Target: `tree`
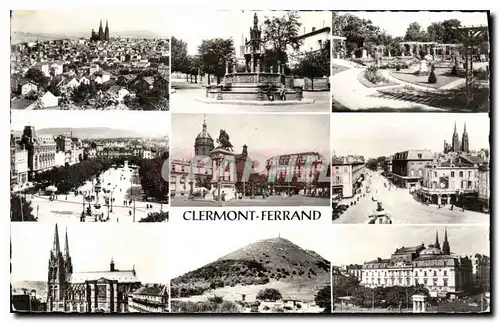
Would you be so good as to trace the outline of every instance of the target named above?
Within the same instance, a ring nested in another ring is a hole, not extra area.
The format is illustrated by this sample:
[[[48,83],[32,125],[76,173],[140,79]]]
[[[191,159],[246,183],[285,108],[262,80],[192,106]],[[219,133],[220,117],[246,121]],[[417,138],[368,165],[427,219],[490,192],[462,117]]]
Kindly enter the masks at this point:
[[[25,74],[25,78],[26,78],[38,84],[43,87],[45,87],[49,81],[49,77],[46,77],[42,71],[38,69],[34,68],[30,68]]]
[[[427,41],[428,37],[425,31],[421,28],[420,24],[416,22],[411,22],[413,23],[410,23],[406,31],[404,39],[407,41]]]
[[[332,286],[328,285],[319,290],[315,297],[315,301],[316,305],[324,309],[323,313],[331,313],[332,308],[331,299],[332,294],[331,293],[331,287]]]
[[[282,296],[279,290],[271,288],[265,288],[267,289],[260,290],[257,295],[256,298],[257,300],[268,301],[276,301],[282,299]]]
[[[324,47],[320,51],[307,52],[299,62],[299,64],[294,68],[294,73],[300,76],[311,78],[312,83],[314,78],[317,77],[321,77],[329,75],[330,71],[330,43],[331,42],[327,41]],[[312,89],[314,89],[314,82],[312,84]]]
[[[152,213],[148,213],[147,217],[146,217],[142,219],[138,221],[140,222],[163,222],[168,221],[169,213],[167,212],[150,212]]]
[[[380,33],[380,28],[376,26],[369,20],[362,19],[352,14],[346,14],[342,15],[335,15],[333,18],[336,24],[336,32],[338,36],[346,37],[346,47],[347,53],[353,53],[360,57],[362,48],[368,47],[372,44],[377,42],[377,38]]]
[[[227,39],[219,38],[215,38],[213,39],[203,40],[201,44],[198,48],[198,52],[201,60],[201,66],[202,70],[206,73],[215,75],[217,78],[217,83],[220,84],[220,77],[225,76],[225,70],[226,62],[231,61],[233,57],[235,49],[233,40],[231,38]],[[209,81],[210,84],[210,78]]]
[[[31,205],[31,202],[26,200],[25,198],[20,195],[15,194],[11,193],[10,199],[11,211],[11,221],[36,221],[38,220],[32,215],[33,209]]]
[[[185,73],[188,66],[188,56],[187,43],[182,40],[183,39],[178,39],[172,36],[171,43],[171,59],[172,67],[171,65],[172,72],[178,72]]]
[[[266,45],[271,45],[272,49],[277,55],[279,61],[284,64],[289,60],[286,53],[289,45],[296,50],[300,47],[302,41],[298,38],[301,24],[299,20],[298,12],[294,11],[291,11],[280,17],[266,17],[263,24],[264,24],[262,32],[262,40]]]

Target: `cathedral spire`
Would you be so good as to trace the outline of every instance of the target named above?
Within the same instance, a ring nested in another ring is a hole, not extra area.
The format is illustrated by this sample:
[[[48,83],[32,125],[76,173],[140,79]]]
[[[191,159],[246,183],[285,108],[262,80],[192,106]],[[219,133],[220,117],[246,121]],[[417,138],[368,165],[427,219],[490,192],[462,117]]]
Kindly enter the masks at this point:
[[[64,254],[65,257],[68,258],[70,257],[69,249],[68,236],[67,232],[67,228],[66,227],[65,237]]]
[[[463,133],[466,134],[467,133],[466,126],[466,122],[464,122],[464,129]]]
[[[444,240],[442,248],[442,252],[447,255],[450,255],[450,248],[447,235],[447,230],[445,227],[445,233]]]
[[[457,133],[456,122],[455,120],[454,127],[454,133]]]
[[[59,251],[60,253],[60,248],[58,232],[58,227],[56,222],[54,236],[53,247],[53,251],[56,252],[56,256]]]
[[[253,21],[255,30],[258,26],[258,20],[257,13],[254,13],[254,19]]]
[[[438,232],[438,230],[436,230],[436,234],[435,245],[434,247],[438,249],[441,249],[439,241]]]
[[[204,131],[206,131],[207,127],[206,120],[206,114],[204,114],[203,126],[202,124],[202,126]]]

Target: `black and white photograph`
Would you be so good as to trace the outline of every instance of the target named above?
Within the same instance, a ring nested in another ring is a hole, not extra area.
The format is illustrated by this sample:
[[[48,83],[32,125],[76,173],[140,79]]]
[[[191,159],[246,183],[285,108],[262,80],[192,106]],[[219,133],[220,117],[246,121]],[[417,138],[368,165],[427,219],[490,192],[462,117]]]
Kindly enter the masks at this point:
[[[376,231],[372,226],[367,225],[345,226],[334,226],[332,235],[337,244],[349,245],[349,248],[332,248],[332,277],[333,313],[395,314],[430,313],[471,313],[490,312],[491,271],[490,266],[490,239],[488,226],[412,226],[378,227]]]
[[[331,248],[330,226],[318,224],[314,225],[297,222],[291,223],[247,223],[185,222],[179,224],[171,234],[170,253],[177,261],[170,263],[169,270],[171,279],[172,313],[292,313],[330,313],[331,298],[329,253]],[[214,232],[225,232],[214,236]]]
[[[74,221],[87,222],[166,222],[168,218],[168,193],[167,189],[168,179],[169,132],[170,116],[162,112],[123,112],[117,114],[113,112],[53,111],[20,111],[12,115],[10,146],[11,154],[11,221],[68,222]]]
[[[335,114],[332,118],[332,149],[333,153],[332,168],[332,219],[334,223],[399,224],[429,224],[434,223],[453,224],[464,223],[488,225],[490,216],[490,170],[489,117],[486,113],[468,114],[401,114],[380,113],[376,114]]]
[[[332,23],[332,70],[331,74],[332,102],[332,111],[387,112],[488,112],[490,108],[490,53],[488,17],[488,11],[471,11],[467,12],[449,11],[430,12],[426,11],[358,11],[354,12],[333,12]]]
[[[12,223],[11,231],[11,312],[18,313],[26,312],[37,313],[43,312],[92,313],[169,313],[170,286],[166,272],[167,260],[163,248],[165,241],[165,228],[152,225],[139,226],[133,225],[119,225],[103,226],[95,224],[71,224],[66,226],[44,223]]]
[[[172,136],[171,146],[172,154],[170,160],[170,197],[172,206],[330,206],[330,128],[329,119],[322,115],[299,115],[267,114],[263,115],[249,114],[226,115],[218,114],[207,115],[199,114],[172,114]]]
[[[169,110],[170,51],[170,35],[167,29],[163,10],[143,9],[120,9],[94,10],[88,9],[46,10],[11,10],[11,110]]]
[[[331,13],[327,11],[216,11],[210,12],[193,10],[188,12],[177,12],[171,17],[172,31],[172,112],[204,113],[209,112],[221,113],[250,112],[330,112],[330,98],[329,92],[330,58]],[[195,21],[200,28],[186,28],[185,21]]]

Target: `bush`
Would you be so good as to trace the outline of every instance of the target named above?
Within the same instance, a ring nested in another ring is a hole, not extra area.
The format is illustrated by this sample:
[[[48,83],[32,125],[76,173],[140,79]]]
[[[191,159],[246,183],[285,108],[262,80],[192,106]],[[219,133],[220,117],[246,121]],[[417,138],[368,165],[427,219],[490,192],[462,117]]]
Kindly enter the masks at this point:
[[[219,296],[215,296],[215,294],[213,297],[209,297],[208,300],[208,301],[212,303],[219,304],[223,303],[223,297]]]
[[[437,82],[437,78],[435,74],[434,70],[432,70],[429,75],[428,79],[428,83],[432,84],[436,84]]]
[[[451,75],[456,76],[458,73],[456,66],[457,65],[453,65],[452,69],[450,73]]]
[[[290,311],[294,309],[293,308],[289,306],[284,306],[283,309],[286,310]]]
[[[271,288],[265,288],[267,289],[260,290],[257,295],[256,298],[257,300],[270,301],[276,301],[283,298],[279,290]]]

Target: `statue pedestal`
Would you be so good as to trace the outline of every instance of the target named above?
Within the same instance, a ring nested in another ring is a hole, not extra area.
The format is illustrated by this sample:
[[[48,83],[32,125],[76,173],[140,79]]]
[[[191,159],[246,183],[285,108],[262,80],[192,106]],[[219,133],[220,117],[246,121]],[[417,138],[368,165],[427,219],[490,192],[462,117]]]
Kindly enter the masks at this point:
[[[429,73],[429,69],[427,63],[427,61],[426,60],[422,60],[420,63],[419,70],[419,74],[420,74],[424,75]]]
[[[212,187],[210,194],[214,195],[215,200],[220,200],[220,195],[225,192],[225,200],[227,201],[234,198],[236,178],[236,171],[234,154],[233,152],[219,147],[213,150],[209,153],[212,160],[212,178],[210,183]]]

